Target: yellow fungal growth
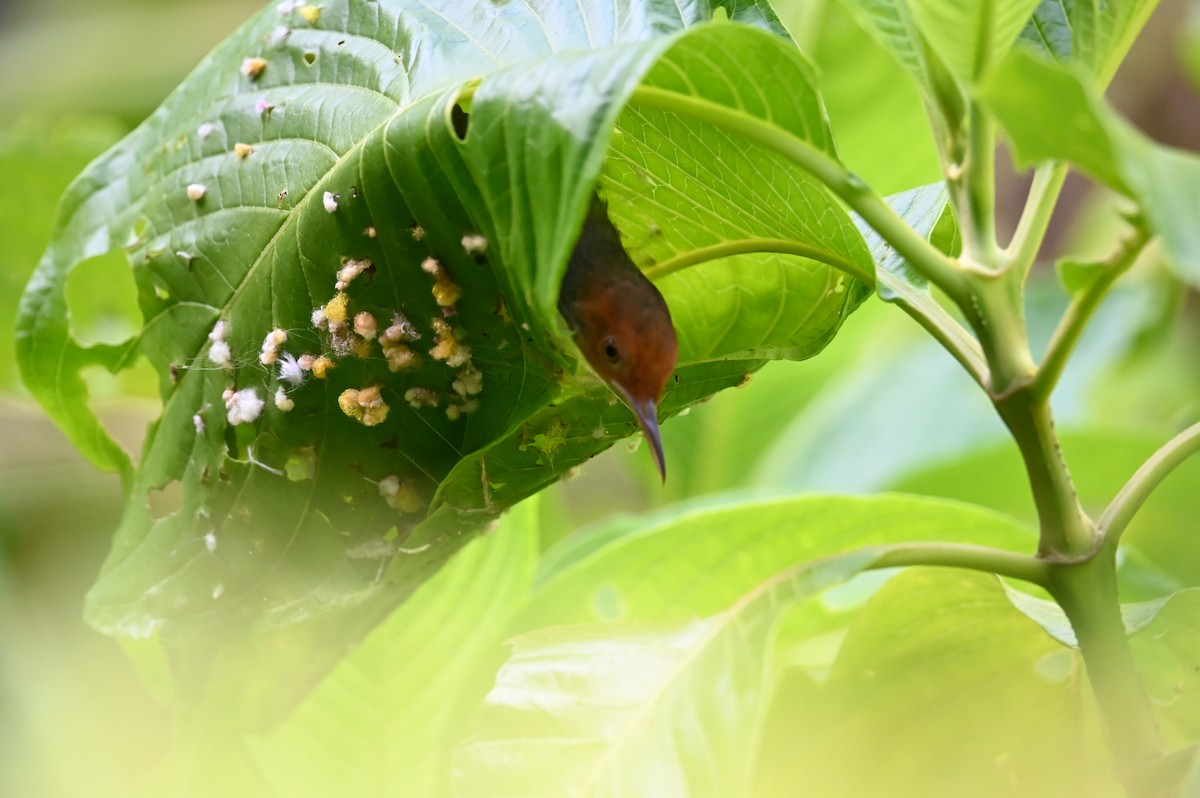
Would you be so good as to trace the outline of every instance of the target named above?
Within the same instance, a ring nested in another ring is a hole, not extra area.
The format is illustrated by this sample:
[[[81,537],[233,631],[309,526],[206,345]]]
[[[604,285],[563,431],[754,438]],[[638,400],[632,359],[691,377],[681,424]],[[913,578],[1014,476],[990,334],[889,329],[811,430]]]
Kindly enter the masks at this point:
[[[445,320],[436,318],[430,321],[435,333],[435,347],[429,351],[430,356],[437,360],[443,361],[449,366],[456,368],[467,364],[471,359],[470,347],[458,341],[454,331]]]
[[[311,367],[311,371],[314,377],[318,379],[326,379],[328,371],[336,367],[336,363],[331,359],[325,355],[321,355],[313,360]]]
[[[244,160],[248,158],[254,151],[253,147],[248,144],[240,142],[234,144],[234,153],[237,158]]]
[[[389,506],[403,513],[416,513],[424,509],[425,505],[412,480],[401,482],[398,476],[390,475],[381,480],[378,484],[380,494]]]
[[[414,368],[420,363],[420,356],[405,344],[393,342],[387,339],[381,339],[382,348],[389,370],[394,373]]]
[[[356,334],[368,341],[373,340],[377,335],[377,322],[374,316],[370,313],[366,311],[361,311],[354,317],[354,330]]]
[[[432,290],[433,295],[440,307],[451,307],[457,302],[461,295],[461,288],[450,279],[442,265],[435,258],[429,257],[424,260],[421,265],[422,270],[434,277],[436,282]]]
[[[243,75],[253,80],[257,79],[261,75],[268,63],[266,59],[259,57],[246,57],[242,62],[240,70]]]
[[[442,307],[451,307],[455,305],[461,296],[462,291],[461,287],[443,275],[437,281],[432,290],[433,295],[438,305]]]
[[[436,407],[439,402],[439,397],[437,393],[430,389],[421,387],[415,387],[407,390],[404,395],[404,399],[415,409],[423,407]]]
[[[344,325],[347,320],[347,307],[349,299],[348,295],[340,291],[323,307],[323,315],[330,325]]]
[[[372,344],[370,340],[359,338],[352,348],[351,354],[359,358],[365,359],[371,356],[372,352]]]
[[[377,425],[386,420],[389,410],[381,395],[382,385],[377,384],[363,389],[346,389],[339,397],[338,403],[341,409],[347,416],[356,420],[368,427]]]
[[[299,16],[312,26],[318,23],[322,7],[310,5],[303,5],[298,10]]]

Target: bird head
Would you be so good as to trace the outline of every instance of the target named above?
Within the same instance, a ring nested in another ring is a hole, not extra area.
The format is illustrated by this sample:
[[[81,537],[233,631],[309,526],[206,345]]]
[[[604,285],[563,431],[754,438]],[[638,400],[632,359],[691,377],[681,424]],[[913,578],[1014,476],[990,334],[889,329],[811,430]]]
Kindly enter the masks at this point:
[[[579,299],[573,308],[576,344],[593,369],[614,392],[631,408],[650,446],[661,477],[665,480],[665,463],[658,423],[657,406],[677,361],[678,351],[677,337],[665,302],[656,288],[638,272],[637,279],[618,279],[602,284]]]

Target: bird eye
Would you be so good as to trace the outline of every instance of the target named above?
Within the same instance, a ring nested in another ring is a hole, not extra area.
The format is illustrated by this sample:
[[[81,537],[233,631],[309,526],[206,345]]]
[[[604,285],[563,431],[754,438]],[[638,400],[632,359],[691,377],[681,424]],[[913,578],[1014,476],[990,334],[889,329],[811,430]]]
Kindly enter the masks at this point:
[[[602,351],[606,359],[611,363],[615,365],[620,361],[620,352],[613,338],[607,336],[602,343]]]

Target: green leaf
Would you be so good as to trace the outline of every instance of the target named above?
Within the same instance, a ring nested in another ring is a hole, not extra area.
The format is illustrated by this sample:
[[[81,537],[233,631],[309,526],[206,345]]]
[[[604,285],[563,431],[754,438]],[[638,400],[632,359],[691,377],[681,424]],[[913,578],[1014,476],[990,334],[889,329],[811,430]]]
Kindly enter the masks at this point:
[[[104,118],[86,118],[53,122],[29,118],[0,132],[0,172],[6,176],[0,191],[0,300],[0,346],[0,387],[9,393],[19,385],[15,362],[9,355],[13,348],[11,321],[15,316],[21,289],[47,240],[55,202],[75,174],[89,161],[119,138],[122,132],[112,119]]]
[[[1169,263],[1180,278],[1194,285],[1200,284],[1200,233],[1193,222],[1200,210],[1200,159],[1194,154],[1155,144],[1125,122],[1101,99],[1092,79],[1073,69],[1066,69],[1023,53],[1015,53],[989,78],[981,97],[1002,122],[1022,163],[1050,160],[1068,160],[1097,180],[1136,200],[1149,225],[1160,237]],[[1045,124],[1048,119],[1059,120],[1054,124]]]
[[[891,248],[890,244],[862,220],[855,217],[876,263],[877,292],[884,301],[894,301],[899,297],[910,296],[914,293],[930,296],[928,281],[913,269],[902,256]],[[949,225],[953,225],[953,216],[948,210],[948,193],[943,183],[936,183],[917,188],[886,198],[889,205],[922,237],[929,239],[943,218],[950,219]],[[897,283],[911,287],[911,291],[904,291]],[[949,239],[951,235],[943,231],[943,239]]]
[[[889,194],[937,180],[941,175],[940,163],[920,94],[899,63],[854,18],[848,4],[834,0],[820,2],[776,3],[780,18],[819,71],[822,96],[837,137],[838,150],[846,166],[880,194]],[[881,137],[880,129],[886,129],[888,134]]]
[[[1038,59],[1018,50],[999,65],[981,88],[981,99],[999,119],[1010,139],[1020,163],[1026,164],[1054,159],[1068,160],[1101,182],[1127,194],[1118,163],[1123,126],[1102,104],[1089,79],[1071,70]]]
[[[1037,623],[1053,638],[1061,644],[1073,648],[1078,648],[1077,638],[1069,621],[1059,605],[1054,602],[1034,596],[1011,587],[1005,583],[1004,588],[1005,594],[1015,608]],[[1154,620],[1168,599],[1164,597],[1156,600],[1122,604],[1121,611],[1126,633],[1131,636],[1144,628]]]
[[[806,696],[804,705],[779,706],[775,721],[763,733],[788,738],[786,760],[763,763],[766,776],[783,785],[803,782],[812,793],[824,796],[895,795],[899,796],[1008,795],[1121,795],[1097,746],[1087,741],[1096,731],[1094,718],[1085,714],[1072,678],[1072,654],[1058,647],[1040,628],[1012,608],[993,576],[936,569],[910,569],[889,580],[853,621],[827,682]],[[870,767],[863,767],[864,752],[870,752]]]
[[[732,0],[720,6],[735,23],[710,23],[714,6],[648,0],[609,4],[512,4],[468,14],[458,3],[342,0],[305,15],[287,6],[267,8],[213,52],[152,117],[85,171],[64,197],[56,233],[22,302],[19,360],[27,384],[76,445],[99,466],[129,470],[128,458],[94,419],[79,371],[94,364],[117,371],[144,357],[158,370],[164,406],[132,479],[126,514],[87,607],[88,621],[101,630],[137,637],[269,633],[368,601],[382,612],[438,568],[482,523],[636,429],[629,413],[577,366],[555,303],[559,282],[597,175],[633,254],[644,264],[704,260],[711,247],[771,236],[818,259],[869,275],[870,257],[854,224],[827,190],[793,165],[709,128],[708,120],[667,115],[626,101],[637,87],[702,99],[713,112],[755,115],[833,155],[832,142],[809,67],[761,1]],[[768,357],[807,358],[821,349],[867,292],[864,286],[808,257],[745,254],[681,270],[661,280],[681,338],[681,364],[660,407],[664,417],[744,379]],[[84,346],[68,327],[63,286],[81,261],[121,247],[129,257],[145,326],[117,345]],[[416,335],[417,366],[394,373],[378,342],[346,331],[360,313],[372,314],[377,334],[403,315]],[[294,388],[280,383],[276,364],[259,362],[266,337],[286,333],[283,353],[331,356],[337,367]],[[239,424],[234,402],[264,407],[259,418]],[[337,275],[351,261],[370,264],[359,276]],[[314,308],[323,308],[332,330],[313,324]]]
[[[1200,656],[1200,589],[1193,587],[1172,594],[1153,620],[1130,642],[1148,694],[1153,702],[1168,748],[1200,743],[1200,672],[1197,668]]]
[[[601,181],[613,205],[613,219],[628,239],[631,256],[658,280],[677,324],[681,360],[694,362],[736,357],[805,358],[825,347],[842,320],[869,294],[865,286],[843,272],[869,275],[871,261],[858,229],[825,187],[790,159],[709,125],[706,119],[681,117],[638,103],[637,95],[619,116]],[[836,153],[811,66],[792,44],[750,28],[728,26],[719,37],[691,36],[679,40],[649,72],[641,86],[710,102],[723,109],[760,118],[835,157]],[[770,254],[720,256],[728,247],[770,253],[779,241],[812,253],[810,257]],[[557,299],[557,275],[544,288],[543,302]],[[693,263],[707,251],[717,259],[680,269],[680,259]],[[843,271],[830,270],[826,263],[838,264]]]
[[[501,646],[504,625],[530,591],[537,552],[537,506],[531,500],[504,515],[498,529],[470,543],[371,634],[328,675],[279,728],[248,743],[260,768],[277,794],[290,796],[371,795],[425,796],[447,794],[451,749],[465,736],[504,652]]]
[[[938,82],[935,76],[946,69],[936,54],[930,51],[923,40],[910,4],[904,0],[849,0],[849,5],[862,26],[877,40],[916,81],[918,86],[928,96],[935,94],[934,87]]]
[[[1060,281],[1067,293],[1073,296],[1083,293],[1103,275],[1103,265],[1093,262],[1082,262],[1070,259],[1062,259],[1056,262],[1055,267]]]
[[[1100,85],[1106,86],[1159,0],[1041,0],[1021,34],[1021,40],[1060,61],[1078,63],[1099,78]]]
[[[984,544],[1015,551],[1030,551],[1035,545],[1031,529],[1008,518],[966,505],[926,498],[886,495],[871,498],[813,497],[760,500],[727,505],[669,508],[634,534],[625,534],[547,580],[515,623],[518,630],[531,630],[555,625],[604,621],[667,623],[721,612],[759,584],[793,564],[836,555],[859,547],[916,541],[940,541]],[[590,532],[604,538],[603,525]]]
[[[551,628],[521,636],[487,700],[477,738],[460,749],[455,758],[455,793],[459,796],[615,796],[620,795],[717,796],[748,795],[768,636],[780,610],[850,577],[872,563],[877,555],[870,549],[785,569],[755,586],[728,609],[715,616],[670,626],[586,625]]]
[[[998,62],[1010,48],[1024,27],[1039,0],[911,0],[911,13],[921,32],[949,69],[959,80],[969,84],[978,81],[992,65]]]

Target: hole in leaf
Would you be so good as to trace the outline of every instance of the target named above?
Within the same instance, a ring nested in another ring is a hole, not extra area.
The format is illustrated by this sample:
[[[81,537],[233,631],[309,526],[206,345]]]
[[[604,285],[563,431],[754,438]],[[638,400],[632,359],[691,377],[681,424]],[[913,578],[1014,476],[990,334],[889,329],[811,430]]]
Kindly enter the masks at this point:
[[[183,490],[180,480],[174,480],[157,489],[151,489],[147,494],[147,506],[151,515],[156,521],[175,514],[179,511],[182,505]]]
[[[316,467],[316,454],[314,448],[310,446],[295,451],[287,460],[284,467],[287,478],[292,481],[299,481],[310,480],[314,478]]]
[[[315,62],[317,56],[315,52],[310,51],[304,53],[303,58],[306,64],[311,65]]]
[[[143,318],[137,302],[137,287],[127,261],[119,250],[79,263],[68,275],[65,288],[70,332],[82,344],[86,346],[100,343],[111,344],[121,343],[132,337],[143,325]]]
[[[451,117],[451,123],[455,136],[461,141],[465,141],[468,134],[469,120],[469,114],[463,109],[461,105],[457,103],[451,107],[450,115]]]

